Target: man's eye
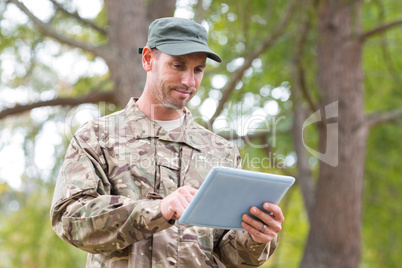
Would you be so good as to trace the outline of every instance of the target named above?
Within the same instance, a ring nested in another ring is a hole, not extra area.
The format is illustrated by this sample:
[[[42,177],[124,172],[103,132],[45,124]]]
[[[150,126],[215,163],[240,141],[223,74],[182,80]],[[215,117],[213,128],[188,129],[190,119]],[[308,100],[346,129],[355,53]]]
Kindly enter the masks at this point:
[[[200,68],[196,68],[195,71],[197,73],[202,73],[203,71],[204,70]]]
[[[178,64],[174,64],[173,67],[177,69],[183,69],[183,65]]]

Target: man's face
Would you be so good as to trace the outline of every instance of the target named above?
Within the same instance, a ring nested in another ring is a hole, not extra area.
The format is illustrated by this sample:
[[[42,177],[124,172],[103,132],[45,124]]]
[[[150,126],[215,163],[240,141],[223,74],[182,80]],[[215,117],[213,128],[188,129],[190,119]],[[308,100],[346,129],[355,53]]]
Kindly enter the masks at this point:
[[[186,105],[196,93],[202,80],[206,64],[206,53],[196,53],[180,56],[174,56],[168,55],[159,51],[156,51],[156,56],[154,60],[151,77],[153,94],[158,104],[163,104],[165,107],[177,110],[179,109],[183,109]]]

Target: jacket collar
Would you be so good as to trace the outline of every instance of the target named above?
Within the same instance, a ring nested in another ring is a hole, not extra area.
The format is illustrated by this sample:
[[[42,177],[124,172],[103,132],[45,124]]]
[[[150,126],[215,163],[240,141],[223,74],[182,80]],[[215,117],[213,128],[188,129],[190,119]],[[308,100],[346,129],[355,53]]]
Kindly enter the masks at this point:
[[[185,108],[184,110],[185,118],[182,126],[169,132],[164,129],[154,121],[150,119],[137,107],[135,98],[131,98],[124,111],[127,117],[127,122],[135,139],[158,138],[166,141],[187,144],[195,149],[200,150],[206,142],[207,137],[201,134],[206,132],[202,127],[195,122],[190,111]]]

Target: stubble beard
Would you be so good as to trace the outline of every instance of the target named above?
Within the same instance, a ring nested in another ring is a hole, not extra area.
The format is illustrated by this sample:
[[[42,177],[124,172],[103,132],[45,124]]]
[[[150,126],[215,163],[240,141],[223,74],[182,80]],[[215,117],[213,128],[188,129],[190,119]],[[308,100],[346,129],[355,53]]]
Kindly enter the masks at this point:
[[[184,109],[184,108],[194,95],[194,89],[188,87],[184,85],[170,86],[163,84],[162,85],[160,89],[161,90],[155,90],[155,96],[158,100],[160,104],[169,109],[175,110],[175,111]],[[176,90],[184,91],[189,92],[189,98],[184,100],[184,99],[179,98],[172,96],[174,95]]]
[[[154,68],[158,78],[153,91],[154,96],[158,102],[160,104],[167,108],[167,109],[176,111],[185,109],[184,108],[187,104],[192,98],[195,94],[196,90],[195,88],[190,88],[185,85],[169,85],[165,83],[167,82],[162,81],[158,75],[159,71],[158,65]],[[180,101],[180,98],[178,99],[173,96],[176,90],[186,91],[190,93],[189,98],[185,100]]]

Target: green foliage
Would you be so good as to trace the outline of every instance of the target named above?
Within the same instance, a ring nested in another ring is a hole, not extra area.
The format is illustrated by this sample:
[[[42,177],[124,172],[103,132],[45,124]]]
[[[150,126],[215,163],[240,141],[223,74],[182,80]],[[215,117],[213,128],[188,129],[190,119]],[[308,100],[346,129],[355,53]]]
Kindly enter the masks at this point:
[[[395,122],[378,126],[371,130],[368,142],[366,158],[366,172],[364,190],[363,239],[363,250],[362,267],[399,267],[401,260],[398,250],[402,246],[401,241],[396,239],[402,235],[400,228],[402,209],[402,201],[400,191],[402,187],[399,177],[402,171],[399,163],[401,147],[399,140],[402,135],[401,120],[396,120]],[[402,41],[402,27],[395,27],[387,32],[367,41],[364,51],[364,58],[366,109],[369,114],[402,107],[402,93],[400,89],[402,78],[400,71],[402,67],[402,49],[399,45]],[[379,25],[400,19],[400,14],[397,10],[402,8],[401,1],[367,1],[367,7],[363,15],[363,25],[366,30],[375,28]]]
[[[80,96],[85,95],[95,90],[98,91],[104,91],[111,90],[112,88],[111,84],[112,84],[108,76],[109,75],[103,75],[101,76],[84,76],[80,77],[74,85],[71,90],[71,92],[63,92],[63,94],[67,94],[70,96]]]
[[[286,3],[283,1],[253,1],[251,6],[249,2],[241,1],[213,1],[209,10],[210,14],[207,20],[210,26],[211,38],[211,47],[226,61],[222,64],[226,67],[223,71],[219,66],[218,74],[226,76],[228,80],[234,73],[234,72],[249,54],[254,51],[260,46],[262,41],[272,33],[278,23],[279,19],[283,14]],[[258,58],[247,71],[241,82],[242,82],[233,93],[231,97],[231,102],[238,102],[242,101],[245,93],[250,92],[260,95],[260,89],[264,86],[270,86],[274,87],[278,86],[285,81],[290,81],[290,76],[289,63],[292,55],[288,52],[292,49],[291,38],[281,38],[279,41],[281,45],[275,46],[275,49],[269,50]],[[204,85],[209,82],[205,81]]]
[[[369,113],[373,111],[381,111],[394,108],[401,106],[402,92],[399,85],[402,83],[402,76],[400,71],[402,68],[402,58],[394,55],[401,55],[402,49],[400,45],[402,41],[402,27],[394,27],[394,28],[367,41],[364,48],[365,94],[366,92],[366,108]],[[365,12],[363,18],[367,29],[371,29],[398,19],[400,19],[400,14],[397,10],[402,9],[402,3],[399,1],[389,1],[373,1],[373,3],[367,5],[367,12]]]
[[[303,206],[303,199],[300,190],[294,185],[280,204],[283,210],[285,218],[287,219],[283,226],[283,230],[279,236],[279,246],[272,258],[261,267],[271,268],[278,267],[295,268],[299,266],[299,263],[303,256],[304,250],[304,246],[308,231],[309,228],[308,219]]]
[[[0,217],[0,234],[1,262],[0,267],[4,268],[13,267],[69,267],[82,267],[85,262],[86,257],[85,253],[69,245],[56,236],[51,227],[49,216],[50,206],[53,190],[45,187],[36,191],[23,201],[22,208],[7,217]]]
[[[372,130],[369,140],[367,153],[366,174],[364,193],[363,242],[364,247],[363,254],[363,267],[400,267],[400,249],[402,246],[402,241],[399,239],[402,235],[400,224],[402,220],[402,194],[401,196],[402,182],[399,175],[402,174],[402,167],[400,164],[400,153],[402,146],[399,141],[402,136],[402,126],[400,121],[399,124],[395,125],[388,124]]]

